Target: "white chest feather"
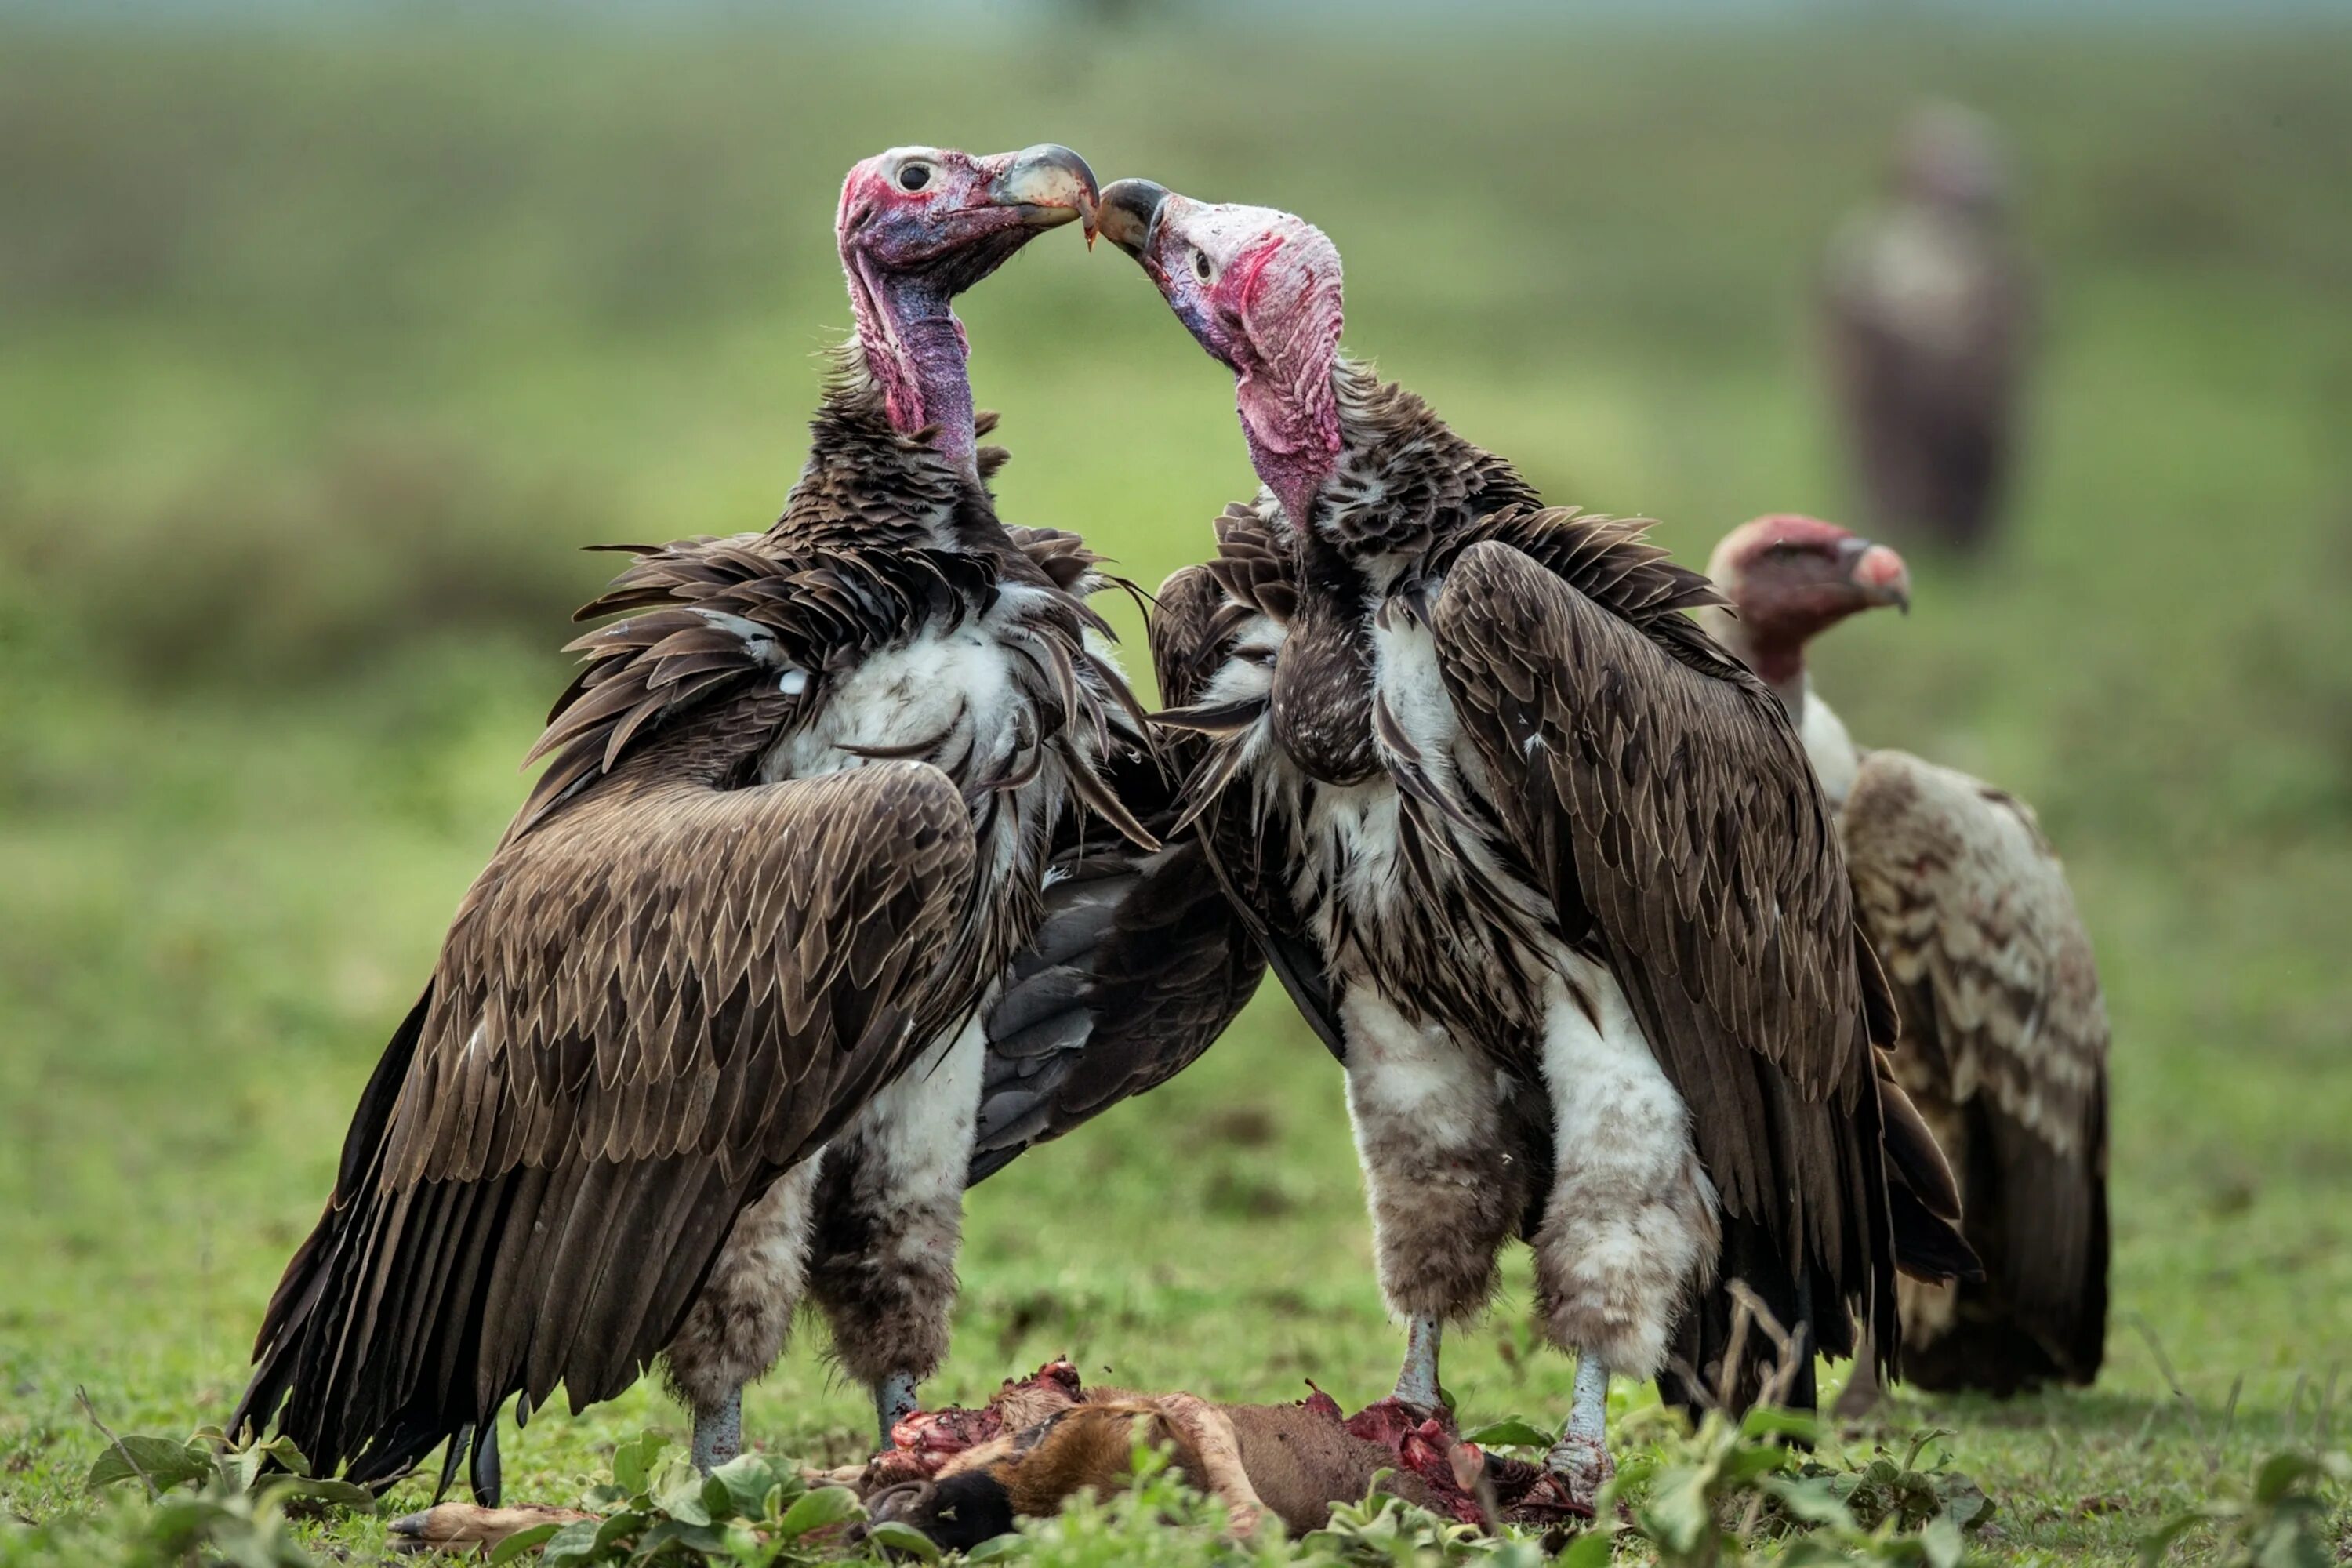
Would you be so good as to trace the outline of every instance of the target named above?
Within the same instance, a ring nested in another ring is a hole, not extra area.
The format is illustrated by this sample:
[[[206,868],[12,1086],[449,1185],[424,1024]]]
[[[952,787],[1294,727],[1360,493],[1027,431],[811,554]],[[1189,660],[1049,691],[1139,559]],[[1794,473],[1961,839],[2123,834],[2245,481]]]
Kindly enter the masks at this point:
[[[1808,689],[1800,727],[1801,738],[1809,760],[1832,807],[1842,807],[1853,787],[1859,764],[1859,755],[1842,721],[1829,706]]]
[[[878,652],[835,680],[818,713],[782,740],[762,763],[761,782],[819,776],[862,765],[875,753],[923,747],[921,754],[954,775],[989,756],[990,748],[1011,744],[1024,699],[1012,669],[1014,654],[984,622],[968,621],[951,630],[928,630],[901,647]],[[786,671],[783,681],[802,672]]]
[[[1450,777],[1459,726],[1454,704],[1442,679],[1433,636],[1427,627],[1401,613],[1389,616],[1387,625],[1374,626],[1373,640],[1376,688],[1398,727],[1432,770],[1442,770]]]

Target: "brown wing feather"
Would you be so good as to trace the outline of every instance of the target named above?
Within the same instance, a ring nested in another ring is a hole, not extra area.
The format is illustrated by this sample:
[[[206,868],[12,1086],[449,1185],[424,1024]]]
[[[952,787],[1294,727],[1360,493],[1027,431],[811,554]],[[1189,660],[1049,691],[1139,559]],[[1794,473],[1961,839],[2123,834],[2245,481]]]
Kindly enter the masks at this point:
[[[983,1180],[1033,1144],[1057,1138],[1126,1099],[1160,1086],[1205,1053],[1250,998],[1265,971],[1264,958],[1208,867],[1201,843],[1186,839],[1150,856],[1097,857],[1069,867],[1047,893],[1044,924],[988,1017],[989,1043],[970,1180]]]
[[[1226,896],[1198,837],[1171,833],[1181,807],[1168,763],[1159,748],[1138,734],[1122,749],[1111,781],[1118,795],[1165,845],[1150,854],[1093,828],[1083,812],[1066,813],[1038,931],[1014,963],[987,1018],[988,1045],[969,1182],[982,1181],[1036,1143],[1057,1138],[1126,1099],[1158,1087],[1200,1058],[1254,994],[1265,967],[1258,943]]]
[[[1182,784],[1180,794],[1204,851],[1204,864],[1263,951],[1268,965],[1319,1039],[1343,1062],[1345,1048],[1335,989],[1278,865],[1270,858],[1280,851],[1270,835],[1260,832],[1250,803],[1224,799],[1224,791],[1242,762],[1248,733],[1266,707],[1265,697],[1228,704],[1213,721],[1222,732],[1213,736],[1172,723],[1161,729],[1163,751]],[[1286,543],[1256,508],[1236,503],[1217,520],[1220,554],[1207,564],[1181,569],[1162,584],[1150,630],[1155,669],[1163,702],[1180,710],[1198,705],[1242,632],[1263,621],[1283,626],[1298,605],[1295,570]]]
[[[1966,1234],[1986,1264],[1986,1281],[1960,1288],[1959,1321],[2010,1322],[2038,1346],[2057,1373],[2087,1382],[2102,1360],[2108,1244],[2105,1205],[2107,1023],[2092,949],[2059,862],[2024,804],[1972,778],[1900,752],[1874,751],[1864,758],[1840,820],[1859,905],[1895,985],[1905,1026],[1897,1068],[1938,1130],[1966,1184]],[[2020,1380],[1991,1353],[1953,1361],[1978,1361],[1988,1378]]]
[[[1785,1071],[1808,1100],[1837,1095],[1849,1107],[1870,1079],[1869,1037],[1851,899],[1831,811],[1776,698],[1726,658],[1719,671],[1696,670],[1641,627],[1602,609],[1526,554],[1497,542],[1469,548],[1454,567],[1432,622],[1446,681],[1483,754],[1499,776],[1539,790],[1549,809],[1512,825],[1515,836],[1545,847],[1535,867],[1599,921],[1614,950],[1672,978],[1717,1030]],[[1704,649],[1704,634],[1677,616],[1677,636]]]
[[[1808,1317],[1823,1352],[1851,1354],[1854,1340],[1842,1303],[1857,1299],[1880,1346],[1893,1339],[1895,1244],[1872,1043],[1874,966],[1866,965],[1827,807],[1779,703],[1678,615],[1645,627],[1600,606],[1529,555],[1492,538],[1461,552],[1430,617],[1441,671],[1486,772],[1497,817],[1570,930],[1591,921],[1654,1052],[1690,1109],[1695,1141],[1726,1211],[1725,1273],[1748,1279],[1783,1318]],[[1702,1370],[1728,1326],[1720,1292],[1686,1323],[1682,1353]]]
[[[428,992],[364,1100],[328,1213],[289,1271],[256,1347],[259,1367],[235,1421],[278,1424],[315,1464],[373,1482],[398,1474],[453,1430],[488,1420],[511,1393],[535,1407],[562,1382],[575,1408],[618,1393],[667,1342],[741,1207],[837,1129],[908,1059],[908,1026],[929,1004],[931,961],[971,886],[973,853],[968,807],[947,776],[923,763],[887,763],[817,779],[724,791],[677,781],[658,752],[610,775],[500,850],[461,906]]]

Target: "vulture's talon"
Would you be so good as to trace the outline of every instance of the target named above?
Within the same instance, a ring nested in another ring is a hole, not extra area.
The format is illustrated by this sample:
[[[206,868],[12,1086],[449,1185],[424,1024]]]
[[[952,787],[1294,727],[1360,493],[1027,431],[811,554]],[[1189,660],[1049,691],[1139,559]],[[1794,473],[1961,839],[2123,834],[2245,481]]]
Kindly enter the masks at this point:
[[[1595,1516],[1600,1490],[1615,1477],[1614,1462],[1603,1440],[1572,1433],[1564,1435],[1546,1455],[1545,1469],[1562,1489],[1565,1506],[1588,1518]]]

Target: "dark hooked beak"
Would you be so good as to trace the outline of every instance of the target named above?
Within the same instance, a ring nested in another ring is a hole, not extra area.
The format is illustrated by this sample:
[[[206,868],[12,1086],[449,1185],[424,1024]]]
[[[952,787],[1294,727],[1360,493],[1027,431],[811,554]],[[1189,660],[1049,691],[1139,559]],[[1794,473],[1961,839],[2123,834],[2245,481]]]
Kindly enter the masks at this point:
[[[1906,616],[1910,601],[1910,585],[1906,565],[1900,555],[1890,547],[1852,536],[1842,542],[1839,552],[1846,566],[1848,580],[1872,606],[1893,605]]]
[[[1043,229],[1057,226],[1076,217],[1083,219],[1089,245],[1096,231],[1098,185],[1089,166],[1076,152],[1057,144],[1039,144],[1012,155],[1005,168],[991,182],[988,194],[994,205],[1017,209],[1025,226]]]
[[[1171,193],[1165,186],[1145,179],[1121,179],[1102,189],[1097,226],[1101,235],[1134,258],[1141,259],[1150,246],[1162,205]]]

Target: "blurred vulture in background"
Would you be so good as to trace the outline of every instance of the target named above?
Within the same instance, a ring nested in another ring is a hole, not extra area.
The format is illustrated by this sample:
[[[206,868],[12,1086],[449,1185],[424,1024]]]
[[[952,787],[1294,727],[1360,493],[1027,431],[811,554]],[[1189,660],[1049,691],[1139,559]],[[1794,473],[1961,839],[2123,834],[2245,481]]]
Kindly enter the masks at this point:
[[[1016,1036],[1012,1067],[991,1064],[984,1022],[1000,993],[1019,996],[1066,1048],[1109,1005],[1161,1032],[1127,1078],[1155,1079],[1208,1044],[1257,976],[1245,929],[1203,919],[1218,890],[1194,857],[1164,851],[1119,795],[1171,815],[1137,706],[1101,650],[1093,556],[1071,535],[1005,528],[985,482],[1003,453],[978,446],[962,328],[950,306],[1040,232],[1093,211],[1094,177],[1074,153],[1051,145],[991,157],[907,147],[860,163],[844,184],[836,227],[856,329],[814,421],[811,455],[779,521],[765,532],[647,547],[584,616],[619,616],[575,643],[585,662],[534,751],[550,763],[457,912],[431,979],[362,1095],[327,1211],[288,1268],[258,1336],[256,1372],[230,1428],[278,1426],[320,1470],[382,1486],[447,1440],[445,1488],[471,1443],[474,1494],[498,1500],[497,1415],[511,1395],[524,1419],[562,1384],[574,1410],[621,1393],[657,1357],[694,1415],[693,1458],[708,1468],[740,1447],[740,1387],[773,1363],[803,1293],[827,1314],[841,1365],[873,1389],[885,1436],[943,1353],[982,1089],[1053,1053]],[[1052,1130],[1026,1101],[992,1118],[992,1160]],[[1119,1072],[1099,1066],[1048,1076],[1065,1101]],[[1160,942],[1143,930],[1164,919],[1186,929]]]
[[[1738,616],[1707,612],[1717,637],[1748,662],[1789,707],[1838,817],[1859,909],[1893,981],[1904,1026],[1895,1061],[1904,1084],[1940,1140],[1963,1190],[1965,1233],[1985,1266],[1983,1281],[1939,1287],[1905,1283],[1905,1377],[1928,1388],[1972,1387],[2004,1394],[2050,1380],[2090,1384],[2102,1363],[2107,1301],[2107,1023],[2092,951],[2060,863],[2024,802],[1972,778],[1896,750],[1857,750],[1835,714],[1811,691],[1803,657],[1807,639],[1860,609],[1908,604],[1908,573],[1895,552],[1811,518],[1771,515],[1735,529],[1717,548],[1710,573]]]
[[[1831,814],[1781,704],[1683,611],[1715,601],[1709,585],[1643,537],[1647,524],[1547,508],[1513,466],[1455,434],[1424,402],[1340,355],[1341,262],[1328,237],[1288,213],[1196,201],[1131,179],[1103,191],[1101,233],[1135,258],[1202,349],[1234,372],[1241,426],[1263,489],[1217,520],[1217,556],[1169,580],[1151,631],[1155,665],[1192,765],[1188,800],[1285,985],[1343,1061],[1385,1295],[1410,1326],[1394,1401],[1420,1418],[1440,1404],[1439,1332],[1484,1310],[1510,1237],[1532,1240],[1540,1327],[1579,1363],[1567,1429],[1545,1460],[1563,1506],[1588,1512],[1609,1473],[1604,1401],[1612,1373],[1751,1400],[1773,1346],[1735,1320],[1731,1282],[1744,1283],[1803,1344],[1782,1398],[1810,1404],[1812,1352],[1852,1353],[1855,1317],[1893,1332],[1897,1261],[1944,1278],[1969,1265],[1944,1162],[1898,1090],[1881,1079],[1875,1042],[1893,1039],[1893,1002],[1860,933]]]
[[[1940,107],[1920,112],[1905,130],[1889,204],[1851,221],[1832,245],[1826,268],[1824,304],[1832,377],[1869,517],[1880,531],[1964,551],[1983,546],[1996,521],[2013,457],[2021,384],[2032,333],[2032,284],[2022,256],[2009,236],[2008,178],[1997,140],[1986,121],[1958,108]]]

